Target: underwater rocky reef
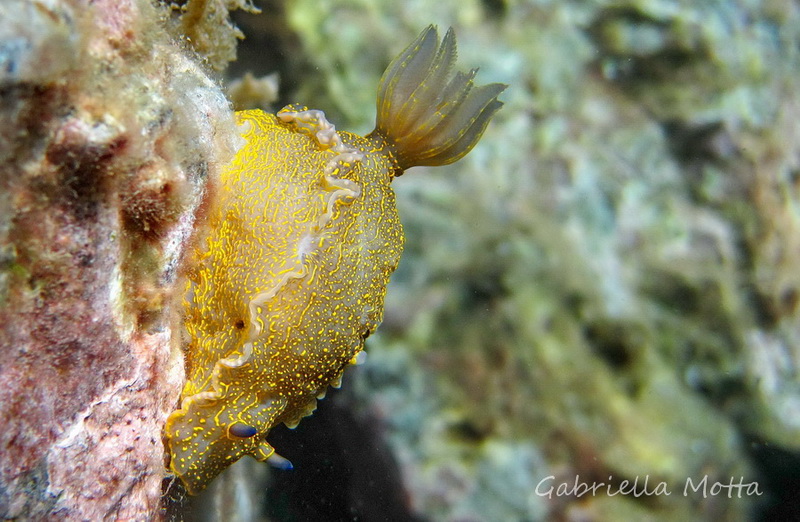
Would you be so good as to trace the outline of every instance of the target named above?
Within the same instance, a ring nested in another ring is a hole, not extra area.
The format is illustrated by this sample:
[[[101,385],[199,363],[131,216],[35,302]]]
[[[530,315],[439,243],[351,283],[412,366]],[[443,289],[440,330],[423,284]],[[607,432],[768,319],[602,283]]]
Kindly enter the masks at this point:
[[[0,343],[0,408],[6,421],[0,435],[0,518],[168,518],[176,520],[768,520],[800,517],[800,184],[800,6],[790,1],[590,0],[457,0],[394,2],[379,0],[147,1],[13,0],[0,3]],[[413,169],[393,183],[406,237],[404,257],[388,288],[384,323],[366,342],[366,362],[346,371],[341,390],[332,392],[295,430],[275,429],[268,440],[295,468],[280,471],[244,458],[198,497],[186,498],[166,480],[161,430],[182,389],[181,277],[187,251],[196,240],[220,170],[238,144],[225,90],[237,109],[299,102],[323,110],[338,128],[365,134],[374,125],[376,85],[386,64],[431,22],[458,34],[459,67],[480,67],[480,82],[505,82],[504,103],[475,150],[453,166]],[[604,483],[593,495],[572,486]]]
[[[10,0],[0,3],[0,281],[0,413],[5,420],[0,436],[0,518],[7,520],[146,520],[160,512],[164,470],[162,432],[166,416],[173,410],[184,379],[180,329],[181,265],[214,189],[219,167],[230,160],[238,140],[229,103],[204,66],[164,31],[165,9],[146,1]]]

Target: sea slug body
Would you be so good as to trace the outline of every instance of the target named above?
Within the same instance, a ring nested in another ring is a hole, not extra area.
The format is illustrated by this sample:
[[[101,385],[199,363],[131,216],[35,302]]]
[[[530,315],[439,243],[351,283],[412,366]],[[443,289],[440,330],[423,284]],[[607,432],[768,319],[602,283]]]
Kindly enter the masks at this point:
[[[182,393],[181,407],[170,415],[164,428],[170,453],[170,468],[192,494],[202,490],[217,474],[244,455],[285,463],[265,440],[270,428],[282,422],[292,427],[312,411],[328,386],[339,381],[346,365],[356,361],[366,339],[381,323],[386,286],[401,257],[403,235],[390,182],[414,165],[442,165],[458,160],[476,144],[493,114],[503,105],[496,98],[505,85],[474,86],[475,70],[450,77],[456,54],[455,36],[450,29],[440,43],[435,27],[429,26],[386,70],[379,86],[377,128],[365,137],[337,131],[321,111],[290,105],[275,115],[256,110],[237,113],[245,144],[222,174],[220,195],[211,213],[208,239],[196,253],[185,304],[187,382]]]

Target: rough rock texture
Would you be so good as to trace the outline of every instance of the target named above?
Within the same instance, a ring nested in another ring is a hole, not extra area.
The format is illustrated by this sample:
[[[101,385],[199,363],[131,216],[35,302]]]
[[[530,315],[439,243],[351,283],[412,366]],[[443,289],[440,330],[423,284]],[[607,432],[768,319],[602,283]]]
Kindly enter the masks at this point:
[[[224,71],[230,62],[236,60],[238,40],[244,36],[231,20],[228,11],[239,9],[253,13],[258,12],[250,0],[186,0],[179,2],[159,0],[171,14],[165,25],[174,37],[192,49],[205,64],[216,71]]]
[[[0,435],[0,518],[92,520],[148,520],[160,509],[161,483],[165,473],[161,430],[178,397],[183,378],[177,308],[182,287],[179,266],[220,164],[228,160],[236,144],[231,109],[218,87],[166,37],[159,23],[165,15],[147,0],[6,0],[0,4],[0,352],[0,416],[5,420]]]

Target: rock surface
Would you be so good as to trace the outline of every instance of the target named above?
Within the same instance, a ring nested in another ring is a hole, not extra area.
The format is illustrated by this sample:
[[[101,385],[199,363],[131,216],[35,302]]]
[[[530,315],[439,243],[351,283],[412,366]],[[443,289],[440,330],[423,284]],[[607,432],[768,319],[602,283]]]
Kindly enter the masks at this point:
[[[150,520],[160,511],[161,484],[165,474],[161,429],[177,400],[183,380],[178,307],[182,287],[180,264],[211,192],[218,167],[229,159],[237,143],[230,106],[218,87],[160,28],[166,14],[146,0],[11,0],[0,3],[0,349],[0,414],[5,420],[0,436],[0,517],[31,520]]]

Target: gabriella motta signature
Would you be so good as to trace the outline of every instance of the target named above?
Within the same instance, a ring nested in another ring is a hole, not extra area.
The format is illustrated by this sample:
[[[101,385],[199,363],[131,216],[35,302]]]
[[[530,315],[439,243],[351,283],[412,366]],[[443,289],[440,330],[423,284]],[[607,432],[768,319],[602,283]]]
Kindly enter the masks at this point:
[[[673,488],[665,481],[655,481],[650,479],[650,475],[646,475],[642,478],[636,475],[633,479],[616,480],[613,476],[609,476],[607,482],[583,482],[577,474],[573,481],[556,482],[555,476],[551,475],[542,479],[536,486],[535,493],[540,496],[549,498],[569,496],[576,497],[605,495],[610,496],[622,495],[635,497],[648,496],[668,496],[673,494]],[[731,477],[725,482],[718,480],[710,479],[708,475],[700,477],[687,477],[682,484],[682,490],[678,490],[683,496],[700,495],[704,498],[712,496],[726,496],[730,498],[742,498],[743,496],[762,495],[758,482],[754,481],[750,482],[745,481],[744,477]]]

